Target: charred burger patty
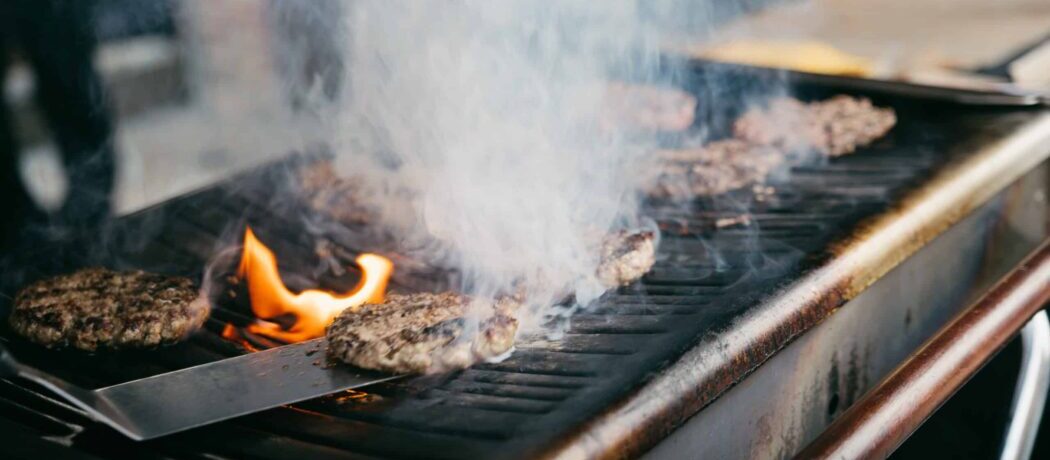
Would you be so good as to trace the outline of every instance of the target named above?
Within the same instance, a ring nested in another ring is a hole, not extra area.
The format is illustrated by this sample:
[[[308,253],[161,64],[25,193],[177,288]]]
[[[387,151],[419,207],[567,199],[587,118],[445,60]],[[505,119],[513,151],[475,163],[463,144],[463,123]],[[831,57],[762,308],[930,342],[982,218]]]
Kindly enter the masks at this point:
[[[896,115],[892,109],[875,107],[869,99],[840,95],[823,101],[806,103],[790,98],[779,98],[772,101],[767,108],[750,110],[736,121],[733,128],[735,137],[752,143],[771,146],[787,152],[813,150],[828,156],[836,157],[854,152],[857,148],[866,146],[885,135],[896,123]]]
[[[513,345],[518,324],[512,315],[518,304],[509,298],[493,301],[481,300],[449,292],[444,293],[390,294],[383,303],[368,305],[357,311],[348,310],[339,315],[327,329],[328,353],[331,358],[359,367],[395,373],[421,373],[429,371],[465,368],[476,362],[506,353]]]
[[[328,353],[331,358],[359,367],[394,373],[415,373],[466,368],[477,362],[504,354],[512,349],[519,324],[514,315],[521,304],[511,296],[496,300],[480,299],[451,292],[442,293],[391,294],[380,304],[367,305],[357,311],[347,310],[339,315],[327,329]],[[601,260],[597,274],[602,283],[610,288],[633,282],[650,270],[655,261],[654,233],[646,231],[637,232],[619,231],[607,236],[601,247]]]
[[[610,288],[629,284],[639,279],[651,269],[655,262],[655,250],[654,233],[650,231],[618,231],[607,236],[603,242],[601,249],[601,260],[596,272],[598,278],[602,284]]]
[[[674,198],[717,195],[765,181],[769,174],[784,163],[785,157],[779,150],[763,145],[755,144],[735,139],[729,139],[709,143],[702,147],[678,150],[663,150],[656,153],[660,165],[655,180],[651,181],[649,192],[651,196]]]
[[[119,272],[101,268],[88,268],[69,274],[43,280],[27,286],[17,294],[9,321],[12,329],[32,341],[48,347],[60,347],[69,346],[88,351],[104,348],[146,347],[179,341],[200,327],[208,316],[210,308],[206,299],[189,279],[137,271]]]
[[[841,95],[822,101],[807,103],[788,97],[774,99],[767,106],[750,110],[734,122],[732,138],[711,142],[701,147],[673,150],[657,150],[655,169],[646,179],[650,195],[658,197],[685,198],[696,196],[713,196],[765,182],[768,176],[787,162],[790,156],[807,152],[815,152],[832,157],[849,154],[873,142],[886,134],[897,123],[894,109],[876,107],[867,99]]]
[[[361,187],[354,179],[340,177],[336,172],[330,160],[316,162],[305,166],[299,170],[300,187],[305,199],[314,210],[324,213],[339,222],[350,224],[364,224],[375,220],[374,209],[370,208],[360,201]]]

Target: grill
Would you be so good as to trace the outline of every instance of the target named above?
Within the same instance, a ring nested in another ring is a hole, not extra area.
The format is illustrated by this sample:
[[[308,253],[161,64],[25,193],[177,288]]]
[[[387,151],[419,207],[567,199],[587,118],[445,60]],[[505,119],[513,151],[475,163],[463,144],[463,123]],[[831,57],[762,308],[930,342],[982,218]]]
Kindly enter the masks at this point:
[[[958,173],[956,165],[983,161],[980,156],[1025,133],[1050,131],[1045,112],[966,108],[902,99],[875,99],[896,108],[900,122],[888,137],[853,155],[792,169],[773,194],[758,200],[750,191],[686,204],[650,202],[645,210],[664,232],[657,265],[642,281],[606,295],[595,308],[575,315],[564,338],[524,337],[511,358],[450,374],[403,379],[321,398],[142,443],[129,441],[28,382],[0,380],[0,430],[25,442],[0,448],[51,453],[58,458],[100,457],[177,458],[494,458],[568,454],[616,456],[638,454],[646,450],[895,265],[894,261],[852,268],[846,284],[811,282],[894,219],[907,219],[902,210]],[[29,279],[59,268],[97,263],[200,277],[207,260],[229,245],[247,224],[281,257],[282,271],[308,273],[314,262],[314,239],[303,232],[302,208],[268,199],[295,193],[276,189],[288,173],[312,157],[296,156],[117,220],[102,241],[86,242],[100,256],[42,253],[40,267],[26,267]],[[246,324],[251,315],[244,301],[219,301],[204,329],[183,343],[154,350],[91,354],[45,350],[27,343],[4,328],[1,340],[21,361],[85,387],[96,388],[246,353],[246,348],[220,337],[225,323]],[[985,200],[977,194],[942,226],[914,236],[906,246],[884,246],[901,260]],[[347,267],[353,255],[371,248],[355,246],[355,227],[326,235]],[[394,279],[394,290],[427,289],[435,279],[403,276]],[[761,330],[753,324],[772,305],[778,305],[783,318]],[[353,274],[342,278],[320,277],[322,287],[345,290],[355,282]],[[1032,153],[1012,178],[1041,162],[1047,151]],[[834,88],[794,88],[806,98],[834,93]],[[747,212],[749,223],[721,227],[715,223]],[[810,297],[789,297],[792,288],[810,282]],[[670,378],[682,382],[675,392],[653,392]],[[715,124],[727,114],[711,112],[699,116]],[[687,361],[695,355],[717,358]],[[691,83],[703,89],[703,77]]]

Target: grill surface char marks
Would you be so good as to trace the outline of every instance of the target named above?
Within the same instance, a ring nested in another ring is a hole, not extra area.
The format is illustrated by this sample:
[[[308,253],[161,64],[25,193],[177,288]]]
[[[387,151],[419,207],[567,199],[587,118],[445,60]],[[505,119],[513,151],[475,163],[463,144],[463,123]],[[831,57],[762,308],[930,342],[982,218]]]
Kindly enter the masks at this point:
[[[781,280],[814,261],[790,259],[776,271],[757,273],[740,258],[721,268],[704,258],[701,248],[749,240],[787,242],[792,247],[819,248],[864,216],[880,211],[897,192],[924,175],[939,157],[928,150],[893,149],[894,143],[879,144],[876,151],[862,151],[810,170],[828,170],[835,178],[824,180],[817,171],[799,176],[811,185],[798,190],[782,186],[769,201],[744,205],[754,218],[748,227],[695,231],[697,225],[709,221],[702,213],[735,213],[741,209],[701,200],[689,208],[652,206],[658,223],[679,214],[690,230],[679,236],[665,229],[661,258],[683,248],[688,257],[671,261],[659,258],[654,274],[606,296],[600,306],[580,317],[577,331],[549,344],[524,344],[514,356],[500,363],[486,363],[434,380],[424,378],[385,383],[366,389],[375,401],[340,402],[340,394],[257,414],[142,446],[133,446],[109,433],[82,437],[78,444],[106,457],[130,451],[179,458],[199,455],[281,457],[315,454],[396,458],[524,456],[590,417],[635,386],[660,362],[666,362],[695,340],[699,331],[715,335],[747,306],[727,301],[741,290],[764,290],[774,284],[762,276]],[[74,365],[82,355],[32,353],[15,338],[8,343],[17,356],[55,359],[54,367],[102,385],[175,368],[191,361],[231,353],[223,340],[213,336],[217,325],[209,323],[203,333],[212,339],[196,338],[176,346],[191,350],[181,362],[175,349],[163,359],[144,353],[95,358],[105,365]],[[55,425],[43,421],[36,432],[62,432],[65,422],[81,425],[96,433],[103,430],[34,390],[0,380],[0,402],[13,401],[41,412],[63,421]],[[248,214],[253,223],[293,253],[301,246],[282,234],[280,221],[295,221],[263,206],[260,198],[241,197],[240,187],[226,192],[257,203]],[[224,226],[211,221],[225,214],[231,227],[241,226],[245,220],[238,210],[224,205],[206,218],[192,218],[192,207],[179,212],[206,235],[218,240]],[[141,244],[136,249],[162,247],[169,253],[192,260],[196,257],[185,250],[188,233],[175,236],[161,232],[164,242]],[[671,324],[655,334],[620,334],[618,330],[640,329]],[[220,304],[215,315],[244,314],[238,305]],[[809,248],[773,254],[774,260],[807,253]],[[618,319],[627,316],[657,317],[649,323]],[[606,321],[600,317],[617,318],[606,331],[595,329]],[[220,202],[220,193],[199,201]],[[857,186],[847,188],[847,178],[856,178]],[[844,189],[820,190],[829,185]]]

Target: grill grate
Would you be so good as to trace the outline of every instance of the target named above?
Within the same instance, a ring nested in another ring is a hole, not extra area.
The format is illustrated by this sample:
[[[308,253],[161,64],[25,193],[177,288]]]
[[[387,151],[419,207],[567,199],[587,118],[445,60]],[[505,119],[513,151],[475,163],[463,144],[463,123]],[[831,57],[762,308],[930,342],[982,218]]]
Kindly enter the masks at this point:
[[[59,454],[75,458],[83,454],[111,457],[345,458],[350,457],[439,458],[518,457],[537,451],[607,407],[706,335],[727,333],[733,320],[774,290],[830,257],[822,248],[848,233],[862,218],[886,210],[894,198],[943,163],[952,147],[988,134],[962,116],[936,110],[899,107],[901,125],[886,139],[864,151],[817,166],[797,166],[774,194],[759,202],[750,192],[736,194],[729,200],[699,200],[690,204],[651,203],[648,212],[663,230],[659,263],[640,282],[606,295],[596,308],[574,316],[564,337],[557,340],[525,336],[512,357],[500,363],[482,363],[462,372],[382,383],[360,391],[344,392],[148,442],[130,442],[29,383],[0,380],[0,429],[57,442]],[[197,276],[206,261],[250,224],[260,239],[280,255],[282,272],[308,270],[315,265],[313,241],[303,233],[301,211],[267,202],[290,167],[285,163],[250,172],[225,184],[167,202],[120,220],[109,235],[105,259],[87,258],[76,263],[100,263]],[[21,360],[82,386],[99,387],[245,353],[244,348],[219,337],[225,323],[243,324],[250,320],[246,305],[230,302],[218,304],[203,330],[184,343],[155,350],[96,354],[41,350],[3,330],[2,340]],[[352,231],[331,237],[348,265],[355,252]],[[354,277],[321,276],[320,285],[335,289],[351,288]],[[427,278],[395,278],[396,289],[426,286]],[[718,228],[714,222],[738,217],[746,209],[749,222]],[[293,288],[303,288],[290,278],[286,280]]]

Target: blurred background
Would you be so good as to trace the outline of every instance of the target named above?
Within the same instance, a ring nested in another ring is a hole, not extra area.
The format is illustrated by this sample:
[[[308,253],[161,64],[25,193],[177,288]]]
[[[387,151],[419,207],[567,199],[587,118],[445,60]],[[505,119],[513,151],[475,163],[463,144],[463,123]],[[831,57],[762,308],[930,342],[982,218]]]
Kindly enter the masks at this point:
[[[338,0],[291,1],[179,0],[90,0],[90,25],[99,42],[92,58],[108,96],[115,137],[116,173],[113,210],[121,215],[216,181],[238,171],[324,140],[323,104],[338,94],[343,70],[339,53],[342,2]],[[743,0],[676,2],[674,30],[669,30],[667,48],[701,55],[724,44],[805,47],[815,43],[835,49],[869,75],[945,80],[970,77],[974,70],[994,68],[1050,35],[1050,3],[1043,0],[888,0],[882,1],[840,0],[781,1]],[[11,123],[21,154],[20,169],[35,200],[49,210],[60,206],[68,190],[54,139],[34,96],[35,73],[15,47],[4,81],[4,95],[11,110]],[[825,59],[828,52],[821,47],[818,58]]]

